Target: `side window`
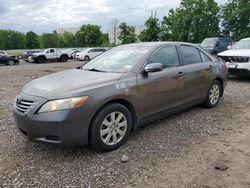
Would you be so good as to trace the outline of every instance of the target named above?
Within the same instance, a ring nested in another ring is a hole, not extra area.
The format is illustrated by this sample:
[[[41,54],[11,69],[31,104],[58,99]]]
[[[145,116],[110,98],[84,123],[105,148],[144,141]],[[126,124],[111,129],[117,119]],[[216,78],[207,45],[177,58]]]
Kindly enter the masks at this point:
[[[183,61],[183,64],[186,65],[201,63],[202,61],[201,56],[197,48],[191,46],[187,46],[183,45],[179,48],[181,49],[181,53]]]
[[[207,56],[204,52],[200,51],[200,52],[202,59],[203,62],[207,62],[212,61],[210,57]]]
[[[89,53],[93,53],[94,51],[94,49],[92,49],[87,52]]]
[[[179,60],[177,51],[175,46],[167,46],[159,49],[148,59],[147,64],[158,63],[162,63],[164,69],[168,68],[175,67],[179,66]]]
[[[56,50],[52,49],[51,48],[50,53],[54,53],[55,51]]]

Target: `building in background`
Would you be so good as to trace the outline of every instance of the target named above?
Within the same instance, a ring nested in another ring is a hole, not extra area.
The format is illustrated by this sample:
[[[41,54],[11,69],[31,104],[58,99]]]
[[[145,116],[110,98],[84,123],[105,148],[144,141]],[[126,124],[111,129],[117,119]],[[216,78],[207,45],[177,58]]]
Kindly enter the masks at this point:
[[[55,31],[57,31],[57,33],[62,35],[66,32],[69,32],[74,34],[80,29],[78,28],[59,28]]]
[[[121,41],[118,39],[120,32],[120,31],[119,27],[111,27],[108,31],[109,42],[113,44],[120,44]],[[144,30],[146,29],[146,26],[142,25],[136,25],[138,26],[134,26],[135,30],[135,34],[138,35]]]

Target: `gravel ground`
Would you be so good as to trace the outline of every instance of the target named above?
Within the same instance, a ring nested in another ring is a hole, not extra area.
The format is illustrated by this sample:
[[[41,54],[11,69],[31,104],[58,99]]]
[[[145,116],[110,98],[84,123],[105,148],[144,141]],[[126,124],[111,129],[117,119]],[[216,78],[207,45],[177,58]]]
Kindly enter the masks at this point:
[[[12,114],[12,106],[15,95],[25,83],[35,78],[63,70],[76,67],[84,63],[71,61],[66,63],[31,64],[23,63],[17,66],[0,66],[0,143],[0,187],[150,187],[250,187],[250,153],[249,149],[250,139],[249,119],[250,115],[250,80],[231,78],[226,89],[225,94],[216,108],[208,109],[198,106],[145,126],[136,131],[125,145],[116,151],[105,153],[97,153],[88,147],[66,148],[30,143],[17,131]],[[217,163],[229,165],[229,169],[225,172],[218,172],[213,168]],[[121,163],[121,158],[124,154],[129,157],[128,163]]]

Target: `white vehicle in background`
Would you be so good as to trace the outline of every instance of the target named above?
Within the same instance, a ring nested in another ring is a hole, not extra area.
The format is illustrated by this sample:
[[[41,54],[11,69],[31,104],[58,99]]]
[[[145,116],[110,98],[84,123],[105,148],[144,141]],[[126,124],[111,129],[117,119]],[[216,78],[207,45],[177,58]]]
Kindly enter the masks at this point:
[[[221,58],[225,61],[228,68],[228,72],[230,75],[243,76],[250,76],[250,38],[245,38],[236,43],[232,49],[228,50],[218,54],[217,56]]]
[[[50,49],[45,49],[43,52],[35,53],[31,56],[28,58],[28,62],[42,63],[50,61],[54,61],[65,62],[69,59],[68,54],[57,49],[53,48],[48,48]]]
[[[8,56],[8,53],[4,51],[0,51],[0,55],[7,56]]]
[[[108,50],[104,48],[90,48],[83,50],[83,51],[76,54],[75,58],[81,61],[81,60],[84,61],[88,61],[105,52],[106,51]]]
[[[69,55],[67,56],[71,59],[73,59],[76,53],[80,52],[80,50],[76,49],[69,49],[61,51]]]

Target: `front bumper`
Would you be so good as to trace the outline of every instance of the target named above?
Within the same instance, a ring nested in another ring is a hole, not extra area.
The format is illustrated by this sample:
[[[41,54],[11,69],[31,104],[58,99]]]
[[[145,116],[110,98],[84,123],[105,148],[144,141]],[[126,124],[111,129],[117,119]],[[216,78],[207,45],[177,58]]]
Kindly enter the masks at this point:
[[[243,76],[250,76],[250,62],[248,63],[227,63],[228,70],[228,74],[230,75]]]
[[[17,126],[20,131],[25,137],[31,141],[53,144],[63,145],[70,146],[84,145],[88,144],[88,133],[90,121],[90,114],[86,113],[85,107],[71,110],[65,110],[53,112],[37,114],[36,112],[40,107],[43,104],[47,101],[46,99],[32,96],[21,93],[22,97],[26,100],[35,101],[35,106],[28,111],[24,113],[19,111],[16,106],[16,102],[14,105],[14,116]]]

